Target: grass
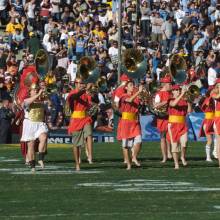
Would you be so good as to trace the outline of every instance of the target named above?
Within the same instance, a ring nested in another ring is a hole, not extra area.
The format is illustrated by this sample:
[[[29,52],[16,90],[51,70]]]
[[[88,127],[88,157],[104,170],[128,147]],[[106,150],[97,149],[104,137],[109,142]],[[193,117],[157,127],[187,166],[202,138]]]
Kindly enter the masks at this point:
[[[220,211],[220,170],[217,165],[217,161],[210,163],[205,162],[204,151],[204,143],[199,143],[193,142],[188,149],[188,158],[189,166],[185,168],[181,167],[179,171],[174,171],[172,160],[164,165],[160,164],[160,159],[159,142],[153,143],[145,143],[140,156],[142,163],[142,168],[135,168],[130,171],[126,171],[121,158],[121,150],[119,144],[95,144],[94,151],[95,163],[91,165],[85,162],[85,156],[82,166],[82,171],[77,173],[73,169],[71,146],[65,145],[50,145],[47,157],[47,169],[43,171],[38,170],[36,174],[30,174],[29,169],[25,168],[22,161],[19,147],[11,145],[7,146],[0,145],[0,219],[70,219],[79,220],[88,219],[103,220],[107,219],[124,220],[134,219],[139,220],[154,220],[159,219],[163,220],[208,219],[212,220],[219,219]]]

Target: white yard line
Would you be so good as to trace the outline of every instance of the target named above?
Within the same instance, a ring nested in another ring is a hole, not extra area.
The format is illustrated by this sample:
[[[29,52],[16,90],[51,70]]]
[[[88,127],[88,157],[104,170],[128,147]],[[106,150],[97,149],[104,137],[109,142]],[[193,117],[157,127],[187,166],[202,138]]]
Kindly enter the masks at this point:
[[[48,217],[55,217],[74,216],[119,216],[124,216],[133,215],[137,216],[139,215],[154,214],[159,212],[155,212],[147,211],[145,212],[123,212],[99,213],[68,213],[70,214],[64,213],[45,214],[41,214],[23,215],[0,215],[0,218],[31,218]],[[198,214],[198,210],[194,210],[196,211],[177,211],[179,212],[173,211],[169,211],[169,214],[181,215],[184,214]],[[220,209],[219,211],[199,211],[200,214],[215,214],[220,213]],[[158,213],[163,214],[163,213],[166,214],[168,213],[165,211],[161,211]]]

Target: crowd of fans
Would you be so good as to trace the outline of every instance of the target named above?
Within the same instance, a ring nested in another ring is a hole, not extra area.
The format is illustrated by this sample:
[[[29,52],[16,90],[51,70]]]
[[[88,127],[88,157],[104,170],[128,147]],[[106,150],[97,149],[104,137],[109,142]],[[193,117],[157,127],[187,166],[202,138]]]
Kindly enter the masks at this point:
[[[47,87],[51,86],[51,94],[47,106],[48,115],[47,120],[50,130],[67,126],[68,119],[65,115],[65,99],[74,82],[77,71],[77,64],[82,56],[92,56],[96,61],[102,76],[106,78],[108,87],[106,91],[99,93],[100,113],[95,124],[96,128],[105,126],[106,131],[111,131],[113,126],[113,113],[109,103],[112,92],[117,85],[118,43],[119,22],[118,11],[118,0],[1,0],[0,4],[0,19],[2,31],[0,35],[0,100],[13,100],[20,74],[28,61],[34,58],[39,48],[44,48],[55,61],[56,67],[46,75],[42,81]],[[205,91],[208,87],[213,85],[220,72],[220,0],[141,0],[136,1],[128,0],[122,0],[122,11],[120,15],[122,19],[122,49],[135,47],[141,50],[147,58],[148,68],[144,80],[148,83],[154,80],[159,81],[164,72],[164,68],[169,65],[168,60],[171,54],[178,53],[186,59],[190,71],[194,71],[197,76],[201,77],[203,86],[201,91]]]

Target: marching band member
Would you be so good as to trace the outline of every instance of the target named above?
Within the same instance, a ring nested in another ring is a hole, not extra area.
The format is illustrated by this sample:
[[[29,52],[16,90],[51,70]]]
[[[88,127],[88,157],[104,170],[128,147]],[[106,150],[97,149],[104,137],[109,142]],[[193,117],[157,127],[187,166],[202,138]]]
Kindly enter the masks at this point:
[[[92,84],[88,83],[86,88],[81,78],[76,78],[75,83],[75,89],[71,91],[67,98],[70,107],[73,111],[68,129],[68,134],[72,134],[73,148],[73,152],[75,160],[76,166],[76,170],[79,171],[80,169],[80,163],[81,159],[80,156],[81,152],[80,147],[84,146],[86,144],[87,149],[88,153],[88,163],[92,163],[92,128],[92,118],[86,114],[91,105],[92,99],[92,97],[86,92],[91,88]]]
[[[219,169],[220,167],[220,79],[218,78],[215,83],[215,86],[211,93],[211,97],[215,100],[215,108],[214,125],[214,131],[216,139],[217,155],[219,163]]]
[[[37,84],[33,83],[30,88],[30,97],[26,98],[23,103],[22,106],[24,109],[25,114],[25,118],[23,122],[23,127],[21,141],[26,142],[28,147],[27,154],[28,158],[31,168],[32,171],[35,171],[35,140],[38,139],[39,141],[39,160],[38,162],[43,169],[44,167],[44,157],[46,149],[47,140],[47,136],[48,130],[47,126],[44,122],[44,105],[43,101],[40,100],[41,95],[42,97],[43,90],[39,88]]]
[[[204,112],[205,116],[204,121],[203,119],[202,125],[200,131],[199,137],[201,137],[206,136],[207,140],[206,146],[205,147],[206,157],[206,161],[210,162],[212,161],[211,156],[212,134],[213,136],[214,132],[214,128],[213,130],[214,121],[214,117],[215,105],[214,101],[211,97],[210,94],[211,90],[209,89],[207,92],[206,97],[202,104],[201,109]]]
[[[186,87],[183,87],[181,91],[179,84],[172,86],[172,92],[173,98],[170,100],[169,105],[168,114],[169,112],[168,127],[168,139],[171,143],[172,152],[175,166],[175,169],[179,169],[178,152],[179,154],[179,144],[181,148],[181,157],[182,163],[185,167],[187,165],[186,158],[187,136],[187,132],[188,130],[185,118],[187,114],[187,113],[191,112],[191,105],[190,103],[186,101],[185,96],[184,98],[186,91]]]
[[[140,123],[138,117],[138,109],[140,101],[139,100],[138,96],[143,89],[143,85],[140,85],[140,86],[137,92],[134,92],[135,87],[133,81],[128,81],[125,87],[126,93],[121,97],[120,104],[120,110],[122,114],[122,116],[120,120],[119,121],[117,135],[118,140],[122,140],[123,154],[125,158],[127,165],[127,170],[130,170],[131,168],[130,150],[133,146],[132,162],[133,162],[138,166],[140,166],[140,164],[137,160],[137,156],[140,150],[141,146],[142,139],[141,138],[141,128]]]
[[[115,90],[113,94],[113,101],[117,108],[119,107],[120,98],[126,93],[125,88],[126,83],[130,80],[131,80],[126,74],[122,74],[120,78],[121,83]]]
[[[112,106],[116,113],[114,115],[114,123],[115,125],[118,124],[118,117],[117,112],[118,114],[120,100],[122,96],[126,93],[125,88],[126,83],[131,79],[125,74],[122,74],[120,77],[121,84],[115,89],[112,95],[112,100],[113,104]],[[124,161],[125,164],[126,162],[126,158],[125,160],[126,155],[123,155]]]
[[[172,155],[170,151],[170,146],[166,139],[167,128],[168,122],[168,117],[169,116],[161,118],[157,117],[157,128],[160,134],[161,144],[161,148],[162,156],[163,158],[161,162],[164,163],[167,161],[167,158],[172,158]],[[160,80],[162,87],[157,93],[155,97],[154,104],[154,108],[158,108],[165,107],[168,109],[168,102],[170,98],[171,80],[172,79],[168,76],[166,76]]]

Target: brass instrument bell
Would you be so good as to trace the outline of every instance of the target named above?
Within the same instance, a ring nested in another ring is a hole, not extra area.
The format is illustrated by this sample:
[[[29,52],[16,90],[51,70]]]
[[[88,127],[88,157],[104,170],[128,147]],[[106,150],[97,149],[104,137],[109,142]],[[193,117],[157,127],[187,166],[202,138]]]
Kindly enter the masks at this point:
[[[98,79],[100,75],[100,73],[99,68],[98,68],[95,60],[91,57],[85,56],[86,57],[82,57],[79,62],[78,74],[81,79],[82,77],[83,82],[86,83],[95,83]]]
[[[187,80],[187,65],[185,60],[184,57],[183,57],[178,54],[173,54],[170,60],[169,71],[170,69],[170,74],[173,80],[176,84],[180,84]]]
[[[123,55],[122,62],[122,71],[131,78],[135,79],[140,78],[141,78],[146,74],[147,70],[147,63],[146,59],[140,50],[139,50],[132,48],[125,50],[125,51]]]
[[[35,63],[37,71],[38,74],[42,77],[46,75],[48,73],[50,65],[49,60],[49,56],[46,50],[43,49],[39,49],[36,54],[35,59]]]
[[[194,102],[195,99],[199,97],[200,93],[200,90],[198,86],[193,84],[189,86],[186,93],[186,97],[189,102]]]

